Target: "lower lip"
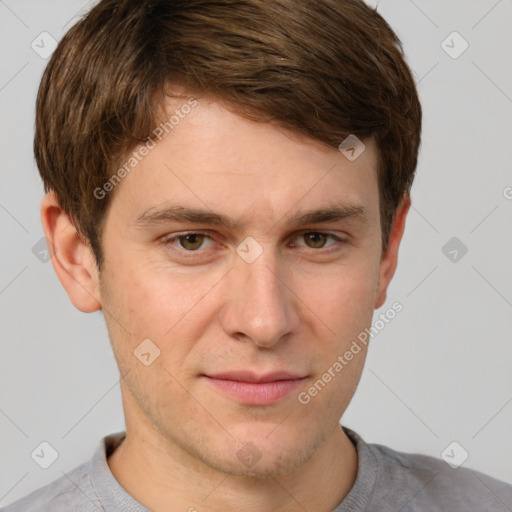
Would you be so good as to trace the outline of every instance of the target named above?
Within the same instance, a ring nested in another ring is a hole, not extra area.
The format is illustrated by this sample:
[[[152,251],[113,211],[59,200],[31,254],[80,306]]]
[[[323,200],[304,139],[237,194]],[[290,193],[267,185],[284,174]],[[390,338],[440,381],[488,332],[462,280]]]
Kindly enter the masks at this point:
[[[283,380],[264,383],[254,383],[237,381],[220,379],[204,376],[208,381],[219,390],[243,404],[248,405],[270,405],[287,396],[299,387],[304,382],[305,378],[289,380]]]

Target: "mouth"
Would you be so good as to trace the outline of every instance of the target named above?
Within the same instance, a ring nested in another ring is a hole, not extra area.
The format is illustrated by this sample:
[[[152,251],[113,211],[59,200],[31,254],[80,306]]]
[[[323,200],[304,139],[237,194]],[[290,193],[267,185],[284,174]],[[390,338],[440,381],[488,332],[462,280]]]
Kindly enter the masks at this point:
[[[257,406],[271,405],[280,401],[297,389],[309,377],[302,375],[282,371],[259,375],[252,372],[243,371],[241,372],[233,372],[211,375],[202,375],[206,382],[224,395],[233,399],[241,404]]]

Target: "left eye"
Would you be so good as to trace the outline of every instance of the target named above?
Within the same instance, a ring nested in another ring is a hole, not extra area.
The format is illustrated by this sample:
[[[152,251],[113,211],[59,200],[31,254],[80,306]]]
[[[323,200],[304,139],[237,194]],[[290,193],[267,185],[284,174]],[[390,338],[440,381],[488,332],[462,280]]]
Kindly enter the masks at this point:
[[[341,241],[341,239],[336,236],[332,234],[320,232],[306,232],[301,234],[298,236],[303,238],[309,248],[318,249],[324,248],[326,243],[327,239],[331,238],[335,241]]]
[[[178,245],[179,248],[183,249],[187,252],[196,252],[203,246],[205,241],[213,242],[211,236],[205,233],[199,233],[184,233],[168,237],[164,239],[164,244]],[[332,234],[321,232],[316,232],[303,232],[296,236],[296,239],[303,239],[307,247],[314,249],[321,249],[335,244],[335,242],[343,242],[340,238]],[[326,244],[329,238],[334,241],[331,244],[327,245]],[[292,246],[304,246],[301,244],[293,243]]]

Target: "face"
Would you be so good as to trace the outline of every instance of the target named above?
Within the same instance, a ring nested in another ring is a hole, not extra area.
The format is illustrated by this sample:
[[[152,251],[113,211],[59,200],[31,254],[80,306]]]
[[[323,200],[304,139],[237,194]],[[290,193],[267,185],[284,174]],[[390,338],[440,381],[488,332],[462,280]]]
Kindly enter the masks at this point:
[[[175,453],[176,447],[210,467],[241,475],[285,474],[309,458],[336,427],[358,384],[366,354],[365,347],[339,372],[312,394],[307,392],[338,361],[361,331],[370,326],[373,312],[388,283],[382,277],[381,240],[375,146],[366,140],[366,150],[354,162],[338,151],[311,140],[300,138],[273,125],[248,121],[223,108],[219,103],[199,99],[197,105],[163,138],[117,186],[105,220],[102,243],[105,259],[100,278],[101,302],[117,362],[124,377],[121,383],[128,429],[157,436],[163,449]],[[170,113],[186,101],[175,100],[167,105]]]

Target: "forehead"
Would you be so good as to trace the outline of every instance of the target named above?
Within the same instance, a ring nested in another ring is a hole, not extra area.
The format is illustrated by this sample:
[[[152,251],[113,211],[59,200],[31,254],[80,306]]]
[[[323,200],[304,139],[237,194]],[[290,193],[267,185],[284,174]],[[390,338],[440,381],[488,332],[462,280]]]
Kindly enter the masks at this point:
[[[119,184],[112,200],[112,207],[129,217],[130,222],[135,222],[149,211],[174,204],[219,213],[226,222],[240,223],[258,219],[268,223],[289,215],[291,211],[300,212],[336,205],[364,211],[370,219],[378,210],[378,197],[376,148],[372,140],[365,140],[365,149],[359,157],[351,162],[343,153],[322,143],[291,132],[273,123],[257,122],[241,117],[214,100],[197,98],[194,105],[188,96],[169,99],[159,114],[163,134],[161,138],[140,160]]]

